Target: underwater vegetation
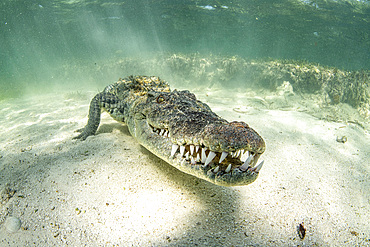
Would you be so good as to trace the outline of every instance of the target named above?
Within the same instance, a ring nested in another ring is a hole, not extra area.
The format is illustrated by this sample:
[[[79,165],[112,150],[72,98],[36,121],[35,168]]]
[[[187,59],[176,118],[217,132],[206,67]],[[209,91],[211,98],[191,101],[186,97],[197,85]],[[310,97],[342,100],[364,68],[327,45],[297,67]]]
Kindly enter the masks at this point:
[[[50,81],[48,86],[42,88],[49,88],[53,92],[53,84],[59,81],[61,85],[65,85],[65,90],[75,90],[64,95],[66,99],[83,100],[89,98],[84,94],[78,91],[87,89],[97,91],[101,91],[106,84],[116,81],[119,77],[126,77],[130,75],[144,75],[157,76],[173,85],[173,88],[185,89],[194,88],[219,88],[231,89],[237,93],[248,92],[248,91],[263,92],[261,96],[268,94],[276,95],[282,90],[287,90],[297,98],[294,99],[312,115],[331,121],[354,122],[363,127],[369,125],[370,113],[370,70],[346,70],[303,61],[293,60],[261,59],[255,60],[234,56],[202,55],[198,53],[186,54],[177,54],[154,55],[147,57],[129,57],[97,60],[93,61],[75,60],[62,65],[54,76],[54,81]],[[15,97],[22,97],[27,88],[24,84],[17,85],[3,84],[0,89],[0,100]],[[270,99],[266,106],[270,109],[280,109],[277,103]],[[297,105],[294,107],[290,103],[291,99],[281,99],[289,104],[284,108],[304,110]],[[318,107],[310,109],[304,100],[310,100]],[[349,108],[353,108],[356,114],[351,113]],[[38,91],[32,86],[33,92]]]
[[[69,63],[60,71],[66,76],[70,73],[84,77],[89,81],[97,80],[99,84],[104,85],[109,82],[107,76],[115,80],[119,77],[130,75],[156,75],[173,84],[185,87],[197,86],[204,87],[211,87],[216,85],[221,87],[234,88],[239,92],[245,88],[260,89],[274,91],[287,80],[296,94],[306,94],[318,96],[322,101],[329,105],[347,104],[356,109],[366,119],[370,117],[370,70],[348,71],[304,61],[267,59],[249,60],[236,56],[227,57],[211,55],[205,56],[196,53],[194,54],[174,54],[157,56],[149,58],[127,58],[98,62],[92,71],[90,65],[79,64],[73,65]]]

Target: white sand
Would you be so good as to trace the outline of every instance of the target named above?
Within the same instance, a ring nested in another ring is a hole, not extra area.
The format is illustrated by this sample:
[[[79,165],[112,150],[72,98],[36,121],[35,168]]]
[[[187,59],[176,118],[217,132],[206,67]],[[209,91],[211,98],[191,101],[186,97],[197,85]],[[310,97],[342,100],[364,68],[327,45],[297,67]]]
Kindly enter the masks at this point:
[[[66,100],[59,94],[2,101],[0,111],[0,199],[0,246],[332,246],[370,246],[370,165],[370,138],[366,131],[357,125],[322,121],[304,112],[292,111],[268,110],[255,104],[248,108],[248,103],[261,101],[263,106],[263,99],[230,94],[223,96],[217,93],[199,93],[200,98],[208,103],[220,115],[229,120],[241,120],[246,122],[261,134],[268,148],[261,158],[266,161],[257,181],[247,186],[227,188],[217,186],[178,171],[143,148],[130,135],[126,127],[103,115],[102,124],[96,136],[90,137],[84,142],[72,140],[75,130],[86,125],[89,100]],[[5,219],[11,215],[22,220],[22,228],[15,233],[9,233],[4,226]],[[302,240],[298,237],[297,227],[302,221],[306,229],[306,237]],[[347,136],[348,140],[345,144],[336,142],[336,136]]]

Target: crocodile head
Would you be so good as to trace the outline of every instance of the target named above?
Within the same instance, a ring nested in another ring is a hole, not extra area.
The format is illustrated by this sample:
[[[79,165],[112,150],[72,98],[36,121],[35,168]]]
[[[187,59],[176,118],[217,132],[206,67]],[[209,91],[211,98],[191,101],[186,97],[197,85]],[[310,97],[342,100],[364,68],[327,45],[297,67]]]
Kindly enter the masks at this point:
[[[230,186],[245,185],[253,182],[257,177],[263,163],[257,164],[258,159],[265,149],[265,142],[258,134],[244,122],[229,122],[212,112],[209,106],[197,100],[194,94],[187,91],[177,91],[168,92],[149,91],[141,101],[133,104],[130,110],[133,123],[128,125],[131,134],[137,138],[143,146],[178,169],[184,172],[222,186]]]

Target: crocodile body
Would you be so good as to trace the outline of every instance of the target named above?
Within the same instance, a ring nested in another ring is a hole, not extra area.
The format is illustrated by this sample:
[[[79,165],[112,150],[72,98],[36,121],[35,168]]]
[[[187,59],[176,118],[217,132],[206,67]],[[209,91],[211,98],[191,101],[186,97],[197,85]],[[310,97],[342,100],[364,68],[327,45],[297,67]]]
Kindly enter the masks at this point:
[[[169,85],[157,77],[131,76],[106,87],[103,92],[99,93],[91,100],[87,125],[81,130],[81,134],[74,138],[84,140],[89,136],[95,134],[100,122],[101,111],[105,110],[116,120],[127,124],[130,133],[143,146],[154,154],[183,172],[190,174],[218,185],[227,186],[245,185],[255,181],[262,166],[263,161],[257,166],[257,161],[265,149],[265,142],[258,134],[244,122],[229,122],[215,114],[206,104],[196,99],[195,95],[187,91],[170,90]],[[242,157],[245,157],[245,162],[241,161]]]

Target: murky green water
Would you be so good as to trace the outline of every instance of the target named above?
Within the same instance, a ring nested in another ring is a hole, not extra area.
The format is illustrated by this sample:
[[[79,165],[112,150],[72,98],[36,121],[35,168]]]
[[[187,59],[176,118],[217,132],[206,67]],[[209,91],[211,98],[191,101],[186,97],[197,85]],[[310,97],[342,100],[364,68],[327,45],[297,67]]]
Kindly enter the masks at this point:
[[[92,76],[99,67],[111,63],[110,67],[114,68],[117,60],[130,57],[144,59],[177,53],[188,54],[214,55],[227,57],[236,56],[246,59],[287,59],[302,60],[348,70],[370,69],[370,1],[338,0],[320,1],[302,0],[266,1],[256,0],[247,1],[177,0],[133,0],[129,1],[79,0],[3,0],[0,6],[1,71],[0,76],[1,96],[9,96],[39,85],[69,84],[76,85],[85,78],[91,84],[100,83],[107,84],[125,74],[116,74],[122,67],[117,67],[108,74],[102,74],[98,77]],[[76,74],[76,68],[81,65],[90,68]],[[144,69],[137,72],[161,74],[154,69],[149,72]],[[99,81],[104,78],[104,82]]]

